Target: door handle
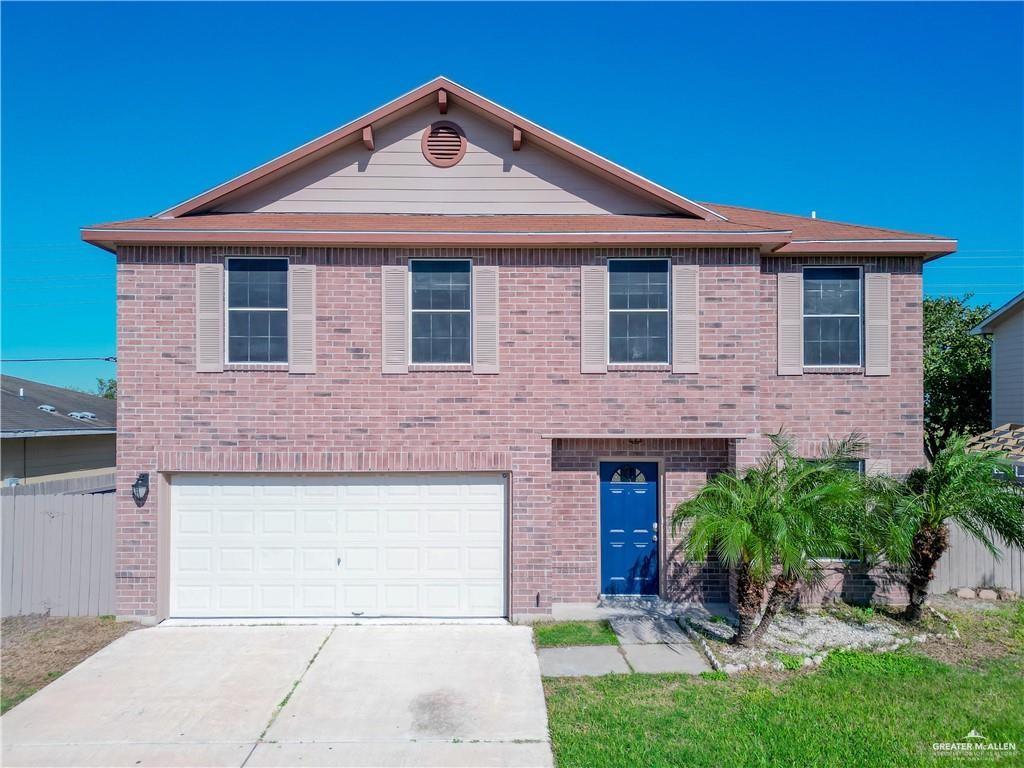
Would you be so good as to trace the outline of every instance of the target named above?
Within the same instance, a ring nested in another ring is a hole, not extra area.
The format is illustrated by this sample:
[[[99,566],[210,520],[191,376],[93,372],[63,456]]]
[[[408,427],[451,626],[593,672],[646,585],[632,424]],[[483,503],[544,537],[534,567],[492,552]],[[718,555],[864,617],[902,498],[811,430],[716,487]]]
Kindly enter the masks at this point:
[[[654,530],[656,532],[658,529],[658,524],[656,521],[652,523],[652,530]]]

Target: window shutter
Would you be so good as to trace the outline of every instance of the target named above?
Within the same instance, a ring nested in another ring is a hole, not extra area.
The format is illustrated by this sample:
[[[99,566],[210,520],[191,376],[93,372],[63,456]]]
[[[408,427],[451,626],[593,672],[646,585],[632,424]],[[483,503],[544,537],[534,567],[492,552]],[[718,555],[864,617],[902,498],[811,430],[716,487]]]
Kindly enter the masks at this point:
[[[891,474],[891,460],[887,459],[865,459],[865,475],[887,475]]]
[[[607,373],[608,321],[607,294],[607,269],[605,265],[581,265],[581,373]]]
[[[499,374],[499,268],[495,266],[481,266],[473,265],[472,270],[472,349],[473,374]]]
[[[224,317],[225,313],[224,268],[223,263],[205,264],[196,264],[196,371],[201,372],[222,372],[224,368],[225,349],[224,344]]]
[[[777,339],[778,375],[803,375],[803,281],[801,272],[795,273],[778,273],[777,278],[777,302],[778,320]]]
[[[289,265],[288,282],[288,358],[290,374],[311,374],[316,372],[315,318],[316,312],[316,269],[314,265]]]
[[[891,372],[891,275],[887,273],[870,273],[865,275],[865,376],[889,376]]]
[[[409,343],[408,294],[408,269],[406,265],[395,266],[383,265],[382,274],[382,374],[407,374],[410,349]]]
[[[699,270],[698,266],[674,265],[672,269],[672,373],[699,373]]]

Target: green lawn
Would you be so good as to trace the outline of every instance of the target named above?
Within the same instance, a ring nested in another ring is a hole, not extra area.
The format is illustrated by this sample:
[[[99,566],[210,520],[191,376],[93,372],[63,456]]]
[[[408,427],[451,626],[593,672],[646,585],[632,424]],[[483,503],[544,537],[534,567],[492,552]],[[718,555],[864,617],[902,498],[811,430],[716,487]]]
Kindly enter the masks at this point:
[[[810,672],[738,675],[725,681],[679,675],[618,675],[599,678],[545,679],[550,728],[558,768],[725,766],[837,766],[936,766],[963,760],[933,756],[932,742],[958,741],[974,728],[993,742],[1016,741],[1019,752],[1000,761],[999,765],[1024,765],[1024,659],[1018,633],[1024,609],[1012,609],[999,616],[972,614],[964,617],[965,639],[887,654],[851,652],[831,654],[821,669]],[[971,764],[991,764],[972,759]]]
[[[584,645],[614,645],[619,644],[617,638],[607,621],[567,621],[565,622],[541,623],[534,626],[534,637],[538,647],[558,647]]]

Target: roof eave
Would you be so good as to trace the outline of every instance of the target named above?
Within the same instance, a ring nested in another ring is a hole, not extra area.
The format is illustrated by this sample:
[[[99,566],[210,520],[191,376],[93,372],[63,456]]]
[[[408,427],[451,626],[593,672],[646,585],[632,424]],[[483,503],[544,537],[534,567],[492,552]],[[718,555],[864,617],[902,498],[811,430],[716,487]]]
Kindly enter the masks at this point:
[[[896,254],[921,255],[928,261],[953,253],[957,250],[957,240],[952,240],[906,238],[886,239],[793,240],[774,251],[778,255],[825,254]]]
[[[6,430],[0,433],[0,439],[21,438],[54,437],[71,436],[106,435],[111,435],[116,434],[116,428],[98,428],[96,429],[48,429],[26,430]]]
[[[113,252],[121,245],[283,245],[355,247],[397,246],[420,247],[574,247],[597,246],[672,246],[755,247],[769,251],[780,247],[789,241],[790,233],[782,231],[732,232],[479,232],[327,232],[305,231],[212,231],[83,229],[81,237],[84,241]]]
[[[994,311],[979,324],[971,330],[970,335],[983,335],[991,333],[991,327],[999,323],[1003,317],[1013,311],[1016,307],[1024,302],[1024,290]]]

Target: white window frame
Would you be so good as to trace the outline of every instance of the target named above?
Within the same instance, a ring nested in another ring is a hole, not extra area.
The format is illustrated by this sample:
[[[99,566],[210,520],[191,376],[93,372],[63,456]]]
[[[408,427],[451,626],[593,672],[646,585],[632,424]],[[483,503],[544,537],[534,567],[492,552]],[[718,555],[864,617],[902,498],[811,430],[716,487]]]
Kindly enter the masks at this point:
[[[236,260],[274,260],[286,262],[286,276],[290,269],[290,261],[289,257],[267,256],[233,256],[225,258],[224,281],[224,325],[223,329],[224,355],[225,366],[279,366],[288,364],[288,350],[286,345],[285,359],[280,361],[255,362],[243,361],[231,361],[230,356],[230,311],[280,311],[286,313],[290,311],[290,306],[283,307],[245,308],[241,307],[231,308],[229,304],[230,286],[230,271],[229,262]],[[288,290],[288,277],[286,277],[286,304],[290,305],[290,294]],[[288,345],[290,345],[291,341],[289,334]]]
[[[472,366],[473,357],[473,259],[445,258],[416,258],[409,260],[408,266],[407,305],[409,309],[407,321],[408,335],[408,365],[413,366]],[[463,361],[443,363],[429,362],[418,362],[413,360],[413,348],[412,321],[414,313],[432,314],[437,313],[452,313],[454,312],[465,313],[469,314],[469,336],[468,359]],[[413,264],[419,262],[435,263],[439,262],[452,263],[465,263],[469,265],[468,273],[470,277],[469,288],[469,309],[442,309],[432,310],[413,309]]]
[[[671,315],[673,286],[672,281],[672,264],[670,258],[640,258],[621,257],[607,259],[606,266],[606,326],[607,330],[606,357],[606,364],[611,367],[620,366],[662,366],[671,364],[672,348],[672,319]],[[647,361],[643,362],[611,361],[611,315],[612,311],[625,313],[640,312],[666,312],[666,359],[661,361]],[[610,267],[613,262],[642,262],[662,262],[666,264],[667,282],[667,305],[664,310],[656,309],[611,309],[610,279],[611,271]]]
[[[802,367],[806,369],[847,369],[856,370],[864,368],[864,270],[863,266],[853,265],[804,265],[802,269],[801,292],[801,337],[803,337],[804,329],[804,322],[807,317],[858,317],[859,362],[855,364],[836,364],[832,365],[814,364],[808,364],[804,358],[805,350],[803,343],[801,345],[801,357]],[[816,269],[854,269],[858,271],[859,296],[859,311],[858,315],[844,314],[833,314],[823,315],[807,314],[805,310],[806,271]]]

